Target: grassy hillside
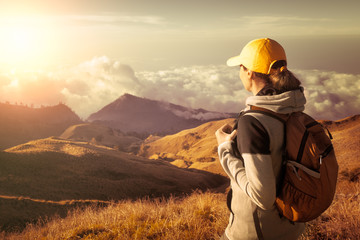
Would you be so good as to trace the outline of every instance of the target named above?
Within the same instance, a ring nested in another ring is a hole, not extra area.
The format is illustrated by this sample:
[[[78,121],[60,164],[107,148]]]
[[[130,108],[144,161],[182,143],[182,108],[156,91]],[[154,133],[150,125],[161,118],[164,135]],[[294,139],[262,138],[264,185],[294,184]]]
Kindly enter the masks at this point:
[[[1,226],[0,230],[8,231],[12,232],[17,231],[22,231],[28,224],[32,224],[44,221],[51,218],[55,216],[63,218],[67,216],[68,212],[74,209],[82,209],[88,206],[99,206],[103,207],[108,205],[111,202],[107,201],[91,200],[66,200],[58,201],[38,199],[34,199],[27,197],[22,197],[6,196],[0,195],[0,226]]]
[[[337,157],[339,160],[339,167],[340,177],[351,178],[359,179],[360,169],[360,115],[356,115],[339,121],[331,122],[327,121],[325,124],[329,129],[333,136],[333,143]]]
[[[106,208],[93,205],[86,208],[79,208],[71,213],[64,219],[57,217],[51,220],[28,226],[22,233],[0,233],[0,238],[11,240],[54,239],[65,239],[69,240],[80,239],[112,239],[127,240],[140,239],[205,240],[219,239],[227,225],[229,213],[226,204],[226,195],[222,193],[200,192],[195,192],[188,196],[175,198],[145,199],[134,201],[124,201],[109,204]],[[360,189],[359,184],[351,187],[354,192],[343,198],[343,190],[339,189],[333,204],[321,217],[307,224],[306,231],[300,240],[347,239],[360,239],[359,204],[357,199],[351,199],[359,195]]]
[[[38,225],[29,226],[23,233],[6,235],[3,232],[4,239],[69,239],[119,239],[123,240],[144,239],[179,239],[188,240],[218,239],[221,235],[227,223],[228,218],[224,194],[206,193],[202,193],[196,192],[189,196],[184,198],[176,198],[148,200],[138,200],[134,202],[126,201],[111,204],[105,208],[100,208],[93,206],[89,207],[84,210],[78,210],[73,212],[65,219],[56,218],[44,226]]]
[[[111,148],[80,142],[51,138],[34,141],[8,149],[4,152],[0,152],[0,196],[1,207],[0,224],[3,229],[15,226],[9,219],[16,220],[19,216],[19,221],[23,223],[29,220],[48,215],[48,209],[43,211],[40,207],[42,200],[44,204],[55,210],[62,207],[56,202],[67,200],[85,200],[85,199],[106,201],[124,199],[135,199],[147,196],[153,197],[166,196],[173,194],[179,194],[188,193],[195,189],[207,189],[223,185],[227,180],[219,175],[193,170],[180,169],[166,162],[151,160],[117,151]],[[23,220],[19,215],[19,211],[27,214]],[[18,201],[18,196],[22,200],[26,197],[28,201]],[[68,209],[69,204],[64,204],[64,210]],[[55,201],[53,205],[51,201]]]
[[[63,139],[94,143],[98,145],[102,145],[112,147],[114,147],[119,150],[127,152],[137,152],[141,144],[142,140],[133,136],[126,135],[119,130],[116,130],[109,127],[97,124],[91,123],[84,123],[71,126],[64,131],[59,137]]]
[[[158,159],[165,160],[176,166],[186,168],[194,168],[208,171],[221,174],[224,174],[221,166],[218,160],[217,149],[217,144],[215,136],[215,132],[218,128],[227,123],[233,124],[234,119],[224,119],[226,120],[215,121],[207,123],[195,128],[182,131],[176,134],[166,136],[155,141],[145,142],[141,147],[139,154],[140,155],[153,159]]]

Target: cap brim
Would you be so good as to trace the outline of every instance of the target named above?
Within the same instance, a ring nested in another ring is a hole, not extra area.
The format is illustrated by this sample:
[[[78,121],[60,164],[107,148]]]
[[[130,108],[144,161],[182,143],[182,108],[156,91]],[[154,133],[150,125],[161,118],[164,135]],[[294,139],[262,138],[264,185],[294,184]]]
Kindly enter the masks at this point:
[[[227,63],[227,66],[234,67],[232,66],[237,66],[241,65],[241,59],[239,54],[238,56],[232,57],[228,59],[226,63]]]

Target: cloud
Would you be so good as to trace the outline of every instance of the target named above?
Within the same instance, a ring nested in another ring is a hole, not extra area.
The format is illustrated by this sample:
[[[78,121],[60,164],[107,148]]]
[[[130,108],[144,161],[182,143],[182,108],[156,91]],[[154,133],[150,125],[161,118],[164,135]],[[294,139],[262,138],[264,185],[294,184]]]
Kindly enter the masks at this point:
[[[62,72],[57,76],[64,80],[64,84],[61,92],[70,106],[83,117],[86,117],[90,114],[98,110],[116,99],[124,93],[136,94],[141,85],[136,77],[134,72],[130,66],[122,64],[116,60],[112,60],[104,56],[94,58],[90,61],[85,62],[81,64],[69,71]]]
[[[52,18],[53,21],[65,23],[70,24],[85,25],[83,26],[90,25],[111,25],[134,24],[158,25],[166,24],[165,18],[159,16],[147,15],[117,15],[105,14],[103,15],[68,15],[53,17]]]
[[[145,87],[140,89],[139,94],[144,97],[159,100],[167,101],[188,107],[195,108],[204,108],[211,111],[230,112],[236,112],[241,110],[244,106],[244,101],[249,94],[244,90],[238,76],[237,69],[230,69],[224,65],[218,66],[211,65],[209,66],[198,66],[177,68],[173,68],[168,70],[152,72],[141,72],[137,73],[138,78]]]
[[[324,72],[316,70],[300,71],[298,70],[294,72],[303,83],[305,87],[305,93],[308,103],[306,106],[306,111],[317,119],[339,119],[360,113],[360,75],[338,73],[336,72]]]
[[[0,101],[8,101],[12,103],[20,103],[32,105],[53,105],[59,102],[64,102],[68,105],[81,117],[85,118],[90,114],[100,109],[120,96],[125,93],[135,94],[141,85],[134,73],[131,67],[105,57],[97,57],[71,68],[58,69],[55,71],[47,73],[39,72],[17,72],[10,74],[0,74]]]
[[[199,66],[176,68],[164,71],[152,72],[141,72],[137,74],[140,80],[146,87],[139,92],[141,96],[153,99],[169,101],[178,104],[194,108],[204,108],[208,110],[224,112],[239,112],[244,106],[245,99],[250,95],[243,87],[238,76],[238,69],[231,68],[221,65],[216,66]],[[335,120],[340,119],[360,113],[360,75],[329,72],[314,70],[293,70],[294,74],[300,79],[305,89],[305,94],[307,98],[306,111],[316,119],[322,119]]]
[[[53,105],[58,103],[59,101],[63,101],[64,99],[60,92],[62,86],[61,82],[55,80],[50,77],[45,73],[41,72],[14,72],[10,74],[1,74],[0,79],[0,100],[5,101],[27,104],[43,105],[44,103]]]
[[[236,24],[237,26],[241,26],[242,32],[246,32],[247,34],[264,35],[291,36],[302,36],[307,35],[307,36],[330,35],[353,35],[360,32],[359,26],[354,24],[354,20],[345,18],[341,19],[335,18],[321,17],[313,18],[296,16],[264,15],[254,15],[250,16],[244,16],[237,18],[228,18],[226,19],[231,25]]]
[[[13,72],[6,74],[3,70],[0,74],[0,101],[5,102],[41,105],[53,105],[61,101],[65,103],[84,119],[92,113],[97,111],[106,105],[112,102],[125,93],[160,101],[169,102],[189,108],[201,108],[211,111],[236,113],[243,109],[246,98],[251,94],[244,89],[238,75],[238,68],[230,68],[223,65],[194,66],[174,68],[160,71],[146,71],[136,72],[128,65],[104,56],[97,57],[70,68],[63,68],[48,72]],[[306,112],[318,119],[336,120],[360,113],[360,75],[338,73],[313,70],[293,70],[294,74],[302,81],[307,99]],[[201,119],[207,119],[209,115],[205,115],[200,111],[180,111],[175,114],[187,116],[195,116]]]
[[[274,24],[272,23],[281,24],[287,24],[292,25],[290,24],[309,23],[319,22],[323,23],[323,22],[327,23],[332,22],[336,22],[336,19],[324,18],[312,18],[293,16],[272,16],[270,15],[266,16],[262,15],[260,16],[245,16],[241,17],[241,21],[245,20],[247,22],[251,24],[257,25],[260,24]]]
[[[20,22],[27,22],[31,24],[40,25],[44,22],[53,22],[65,24],[93,25],[100,24],[106,24],[115,25],[125,23],[147,24],[154,25],[160,25],[166,23],[165,19],[161,16],[149,15],[130,15],[108,14],[104,14],[102,15],[57,15],[49,16],[51,15],[23,16],[4,16],[0,17],[0,23],[5,24],[12,24]]]
[[[210,120],[213,119],[228,118],[232,117],[232,115],[228,113],[207,111],[201,108],[197,109],[190,108],[184,107],[180,107],[176,106],[176,107],[168,102],[160,102],[161,104],[162,109],[169,111],[178,116],[187,119]]]

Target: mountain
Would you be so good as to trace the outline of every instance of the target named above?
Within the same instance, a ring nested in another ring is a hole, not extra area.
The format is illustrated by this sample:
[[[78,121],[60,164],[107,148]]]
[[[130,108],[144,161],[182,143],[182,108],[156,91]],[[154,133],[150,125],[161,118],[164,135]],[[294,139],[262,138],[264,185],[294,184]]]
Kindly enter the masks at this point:
[[[139,148],[142,141],[141,139],[134,136],[130,136],[123,133],[119,130],[116,130],[109,127],[97,124],[91,123],[83,123],[81,124],[73,125],[66,129],[59,137],[60,138],[68,140],[80,141],[84,142],[84,141],[93,143],[98,145],[102,145],[115,148],[122,151],[129,152],[137,152]]]
[[[63,104],[59,104],[55,106],[37,108],[33,108],[25,106],[0,103],[0,150],[26,142],[30,140],[43,138],[51,136],[58,136],[68,127],[82,122],[80,118],[67,106]]]
[[[193,128],[211,120],[229,118],[233,114],[207,111],[203,109],[192,109],[166,102],[151,100],[134,96],[129,94],[125,94],[99,111],[90,115],[88,121],[102,124],[126,132],[148,133],[150,134],[154,133],[164,135],[178,132],[184,129]]]
[[[179,167],[200,169],[221,174],[225,174],[218,160],[216,139],[214,134],[216,130],[226,123],[232,124],[235,119],[225,119],[225,120],[209,122],[195,128],[182,131],[178,133],[160,138],[153,141],[145,141],[140,148],[139,154],[147,158],[165,160]],[[340,176],[358,176],[360,179],[360,114],[337,121],[319,121],[329,129],[333,137],[333,143],[336,155],[340,164]]]
[[[152,197],[168,196],[172,194],[179,194],[190,193],[196,189],[207,189],[221,186],[227,181],[224,177],[203,171],[178,168],[164,161],[152,160],[118,151],[114,149],[85,142],[76,142],[53,137],[33,141],[7,149],[0,154],[0,228],[9,228],[19,223],[30,222],[41,216],[50,216],[65,208],[67,209],[72,202],[106,202],[113,200],[142,198],[147,196]]]

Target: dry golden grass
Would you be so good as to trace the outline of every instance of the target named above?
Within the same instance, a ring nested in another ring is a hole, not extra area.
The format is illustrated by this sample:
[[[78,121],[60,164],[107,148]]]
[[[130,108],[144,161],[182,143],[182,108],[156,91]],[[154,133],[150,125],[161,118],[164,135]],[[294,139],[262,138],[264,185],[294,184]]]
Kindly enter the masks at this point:
[[[1,233],[0,237],[11,240],[18,239],[69,239],[120,239],[124,240],[143,239],[181,239],[185,240],[192,239],[217,239],[221,236],[228,221],[228,214],[225,202],[225,195],[208,192],[205,193],[195,192],[189,196],[182,198],[171,197],[167,199],[163,198],[152,200],[148,199],[142,200],[138,200],[134,202],[126,201],[110,204],[107,208],[89,207],[82,209],[78,209],[72,212],[65,219],[57,218],[47,222],[44,226],[40,221],[38,224],[30,225],[21,233],[13,233],[9,234]]]
[[[360,182],[350,183],[348,181],[348,187],[344,188],[338,187],[334,201],[327,211],[326,211],[318,218],[308,223],[307,224],[306,234],[301,240],[320,239],[360,239]]]
[[[74,205],[61,203],[67,200],[100,200],[104,201],[142,198],[146,196],[156,197],[167,196],[174,194],[190,193],[196,189],[207,189],[221,186],[226,183],[227,179],[219,175],[197,170],[190,170],[178,168],[166,162],[153,160],[121,152],[111,148],[97,145],[54,138],[49,138],[34,141],[0,152],[0,230],[22,229],[27,222],[32,222],[40,217],[58,214],[63,217]]]
[[[98,207],[93,205],[86,208],[79,208],[72,212],[64,219],[57,217],[52,220],[30,225],[21,233],[0,233],[0,238],[12,240],[23,239],[130,239],[200,239],[218,239],[226,227],[229,213],[225,202],[226,194],[207,192],[203,193],[195,192],[188,197],[175,197],[130,201],[114,202],[104,208]],[[360,208],[359,204],[360,184],[356,182],[348,185],[350,187],[339,189],[332,205],[322,216],[311,222],[307,223],[306,233],[302,236],[301,240],[325,239],[360,239]]]
[[[184,130],[176,134],[166,136],[154,141],[145,142],[141,147],[139,154],[152,159],[163,159],[178,167],[189,168],[194,168],[225,175],[219,162],[217,152],[217,142],[214,134],[216,130],[226,123],[232,124],[235,119],[227,119],[223,120],[209,122],[195,128]]]
[[[130,240],[137,239],[166,239],[183,240],[192,239],[196,240],[217,239],[221,236],[227,224],[229,212],[226,206],[226,194],[207,192],[203,193],[195,192],[189,196],[178,198],[174,197],[131,201],[114,202],[104,208],[98,207],[93,205],[85,208],[79,208],[72,212],[65,218],[58,217],[48,221],[40,221],[36,224],[30,224],[22,233],[0,233],[0,238],[9,240],[30,239],[114,239]],[[300,240],[327,239],[360,239],[359,203],[360,183],[355,183],[347,189],[339,189],[333,204],[322,216],[311,222],[307,223],[307,228]]]

